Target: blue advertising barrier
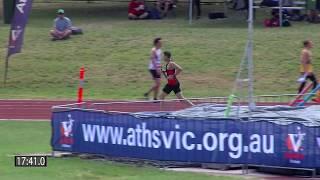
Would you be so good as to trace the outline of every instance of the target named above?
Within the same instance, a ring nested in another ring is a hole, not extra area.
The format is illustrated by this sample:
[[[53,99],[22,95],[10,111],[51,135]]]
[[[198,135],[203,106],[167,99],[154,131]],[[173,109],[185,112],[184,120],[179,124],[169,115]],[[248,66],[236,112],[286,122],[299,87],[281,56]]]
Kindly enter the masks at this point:
[[[52,135],[51,144],[54,151],[65,151],[70,152],[98,154],[119,157],[125,157],[157,160],[187,162],[239,164],[245,164],[275,166],[301,168],[320,168],[320,127],[308,127],[298,123],[294,123],[287,125],[281,125],[265,121],[243,121],[236,119],[211,119],[201,120],[197,119],[161,118],[152,117],[146,118],[139,118],[129,114],[111,114],[103,112],[77,109],[52,113]]]

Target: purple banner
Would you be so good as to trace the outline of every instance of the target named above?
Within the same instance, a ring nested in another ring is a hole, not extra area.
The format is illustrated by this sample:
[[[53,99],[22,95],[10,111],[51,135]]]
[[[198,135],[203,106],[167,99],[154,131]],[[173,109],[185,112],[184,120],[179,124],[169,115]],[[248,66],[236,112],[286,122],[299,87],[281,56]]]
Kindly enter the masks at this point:
[[[24,34],[25,27],[27,23],[28,17],[30,13],[32,5],[32,0],[16,0],[14,15],[11,25],[8,47],[8,52],[7,57],[11,56],[12,54],[19,53],[21,52],[22,44],[23,44]]]

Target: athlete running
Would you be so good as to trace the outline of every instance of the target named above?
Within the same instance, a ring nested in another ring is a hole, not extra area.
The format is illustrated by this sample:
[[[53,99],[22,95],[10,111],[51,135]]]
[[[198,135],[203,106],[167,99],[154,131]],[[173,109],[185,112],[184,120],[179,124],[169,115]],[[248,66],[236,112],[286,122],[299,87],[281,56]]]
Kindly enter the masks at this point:
[[[157,98],[161,83],[161,67],[162,51],[161,49],[162,45],[161,38],[155,38],[153,42],[154,47],[152,48],[151,53],[150,61],[149,66],[149,71],[151,74],[154,81],[154,85],[144,94],[144,97],[148,98],[149,94],[153,91],[154,92],[153,96],[153,100],[157,100]]]
[[[304,88],[306,84],[307,79],[309,79],[312,81],[313,85],[313,89],[315,89],[316,88],[318,84],[317,79],[313,72],[312,58],[312,54],[311,50],[313,47],[313,42],[309,40],[307,40],[303,42],[304,49],[301,51],[301,55],[300,62],[301,60],[300,69],[301,76],[303,76],[303,79],[299,88],[298,93],[300,94]],[[317,99],[312,99],[315,101],[317,101],[318,97]],[[319,91],[317,94],[318,94],[317,96],[319,95]]]
[[[301,52],[301,59],[300,57],[301,62],[300,67],[300,71],[301,75],[305,77],[305,81],[302,82],[300,86],[298,91],[299,93],[302,91],[306,84],[306,81],[308,79],[310,79],[313,83],[313,89],[317,87],[317,80],[314,74],[313,74],[312,55],[311,48],[312,50],[313,45],[312,41],[307,40],[303,42],[304,47],[302,51]]]
[[[185,100],[188,104],[193,106],[194,104],[190,101],[184,98],[181,91],[180,84],[177,78],[177,74],[178,75],[182,72],[182,68],[171,59],[171,53],[167,51],[165,51],[164,54],[164,60],[166,64],[165,66],[165,70],[163,72],[168,81],[163,90],[162,94],[160,95],[160,99],[162,100],[173,91],[179,100],[180,99]]]

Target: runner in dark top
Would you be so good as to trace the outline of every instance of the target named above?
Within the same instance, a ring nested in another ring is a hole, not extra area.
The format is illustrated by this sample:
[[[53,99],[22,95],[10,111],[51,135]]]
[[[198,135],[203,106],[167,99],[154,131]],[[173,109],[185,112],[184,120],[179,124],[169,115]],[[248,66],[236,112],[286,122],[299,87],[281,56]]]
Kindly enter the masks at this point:
[[[162,100],[173,91],[179,100],[180,99],[185,100],[187,103],[193,106],[193,103],[183,97],[179,82],[177,78],[177,74],[178,75],[182,72],[182,68],[179,65],[172,61],[170,52],[166,51],[165,53],[164,51],[164,61],[166,62],[165,69],[163,72],[168,81],[163,90],[162,94],[160,95],[160,99]]]

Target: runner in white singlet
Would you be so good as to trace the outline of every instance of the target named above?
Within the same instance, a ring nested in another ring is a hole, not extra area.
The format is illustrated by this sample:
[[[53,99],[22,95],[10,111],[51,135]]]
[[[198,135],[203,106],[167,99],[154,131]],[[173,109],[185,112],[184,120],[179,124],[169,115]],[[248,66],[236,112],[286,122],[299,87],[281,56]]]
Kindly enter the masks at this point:
[[[161,38],[156,38],[153,43],[154,45],[154,46],[151,51],[151,53],[149,65],[149,71],[151,74],[154,81],[154,84],[144,95],[147,99],[149,95],[152,91],[154,92],[153,96],[153,100],[157,100],[158,94],[161,84],[161,66],[162,52],[161,47],[162,45]]]

